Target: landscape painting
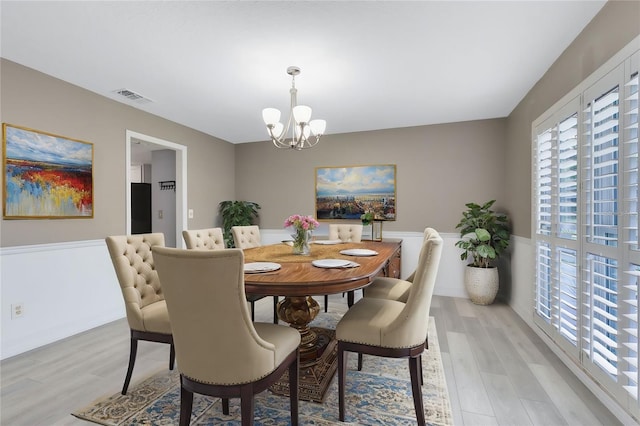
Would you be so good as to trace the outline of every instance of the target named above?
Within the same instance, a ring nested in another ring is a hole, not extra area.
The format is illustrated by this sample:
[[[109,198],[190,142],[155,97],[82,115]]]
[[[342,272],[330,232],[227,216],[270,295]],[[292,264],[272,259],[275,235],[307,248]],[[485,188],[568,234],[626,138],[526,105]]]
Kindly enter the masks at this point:
[[[3,168],[5,176],[5,184],[3,188],[3,218],[8,219],[86,218],[93,218],[93,144],[26,128],[5,124],[3,126]]]
[[[316,167],[316,216],[318,220],[360,220],[361,215],[367,212],[373,212],[375,220],[396,220],[396,165],[368,165],[364,166],[332,167]]]

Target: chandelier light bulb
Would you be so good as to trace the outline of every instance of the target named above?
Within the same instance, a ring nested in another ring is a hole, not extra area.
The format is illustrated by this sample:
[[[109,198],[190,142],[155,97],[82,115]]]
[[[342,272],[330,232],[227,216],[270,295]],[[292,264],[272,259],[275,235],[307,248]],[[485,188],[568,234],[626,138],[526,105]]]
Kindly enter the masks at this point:
[[[281,122],[277,122],[274,126],[272,130],[272,134],[277,138],[280,138],[283,134],[284,126]]]
[[[281,116],[281,112],[278,109],[274,108],[265,108],[262,112],[262,116],[264,121],[267,126],[270,125],[274,125],[279,122]]]
[[[298,105],[293,108],[293,115],[296,123],[308,123],[311,117],[312,112],[311,108],[305,105]]]
[[[320,138],[324,134],[326,127],[326,120],[311,120],[312,111],[311,107],[304,105],[297,105],[297,90],[295,86],[295,77],[300,74],[300,68],[293,66],[287,67],[287,72],[292,78],[292,85],[290,91],[290,97],[291,99],[289,117],[285,126],[280,122],[281,112],[275,108],[265,108],[262,112],[262,116],[270,137],[274,145],[278,148],[286,148],[300,150],[313,147],[317,144]],[[287,134],[291,136],[287,141]]]
[[[326,127],[326,121],[321,119],[310,120],[309,125],[311,132],[314,136],[319,136],[324,134]]]
[[[300,138],[301,128],[302,126],[302,135],[303,135],[305,139],[309,137],[311,132],[310,127],[307,125],[300,124],[295,126],[295,132],[296,138]]]

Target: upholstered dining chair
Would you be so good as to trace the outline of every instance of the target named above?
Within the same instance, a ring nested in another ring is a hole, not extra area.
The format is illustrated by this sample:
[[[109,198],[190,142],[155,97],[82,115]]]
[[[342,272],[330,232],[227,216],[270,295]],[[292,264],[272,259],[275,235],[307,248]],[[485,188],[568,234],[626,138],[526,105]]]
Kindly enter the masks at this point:
[[[261,246],[261,239],[259,227],[256,225],[250,225],[248,226],[233,226],[231,229],[234,241],[234,247],[242,249],[251,248]]]
[[[298,379],[300,334],[297,330],[286,326],[252,322],[245,302],[244,275],[243,271],[244,259],[243,252],[238,249],[216,250],[184,250],[172,248],[157,248],[154,252],[157,270],[163,285],[172,327],[181,382],[180,425],[189,425],[194,393],[222,398],[223,414],[229,414],[229,398],[241,398],[242,425],[253,425],[254,395],[263,391],[279,379],[287,369],[289,374],[291,424],[298,425]]]
[[[106,243],[124,299],[127,318],[131,333],[129,365],[121,394],[126,394],[130,382],[136,359],[138,341],[140,340],[170,344],[170,356],[169,367],[172,371],[174,366],[175,356],[172,333],[163,292],[154,263],[152,249],[164,246],[164,233],[152,233],[127,236],[110,236],[106,238]]]
[[[226,249],[222,229],[218,227],[216,228],[210,228],[194,230],[183,230],[182,234],[186,244],[187,249],[212,250]],[[251,305],[251,316],[253,322],[255,319],[255,302],[267,296],[251,295],[247,295],[247,301],[249,301]],[[273,318],[274,325],[278,323],[277,310],[278,297],[274,295]]]
[[[363,291],[363,297],[369,297],[400,301],[406,304],[408,298],[410,289],[415,277],[415,270],[410,276],[405,279],[400,279],[389,277],[376,277]],[[423,243],[430,239],[436,231],[431,228],[426,228],[423,234]]]
[[[362,224],[329,224],[329,231],[328,240],[339,240],[343,242],[361,242],[362,238],[363,226]]]
[[[222,229],[218,227],[214,228],[191,230],[183,230],[182,234],[185,242],[188,249],[206,249],[213,250],[226,249]]]
[[[406,303],[391,300],[367,297],[360,300],[349,309],[338,323],[336,329],[336,338],[338,342],[338,376],[339,398],[339,419],[345,421],[345,390],[347,353],[352,352],[377,356],[397,358],[408,358],[414,404],[418,425],[425,425],[424,409],[422,396],[421,357],[426,347],[425,337],[428,329],[429,313],[437,272],[441,256],[443,243],[442,239],[436,231],[430,231],[430,237],[423,243],[414,279]]]
[[[352,242],[356,243],[362,241],[363,225],[361,224],[329,224],[329,231],[328,240],[339,240],[343,242]],[[324,309],[326,313],[328,310],[328,295],[324,295]],[[350,291],[350,297],[353,297],[353,291]]]
[[[389,277],[376,277],[368,286],[363,289],[363,297],[378,298],[400,301],[401,302],[406,303],[409,295],[409,292],[415,276],[415,272],[405,279],[401,279]]]

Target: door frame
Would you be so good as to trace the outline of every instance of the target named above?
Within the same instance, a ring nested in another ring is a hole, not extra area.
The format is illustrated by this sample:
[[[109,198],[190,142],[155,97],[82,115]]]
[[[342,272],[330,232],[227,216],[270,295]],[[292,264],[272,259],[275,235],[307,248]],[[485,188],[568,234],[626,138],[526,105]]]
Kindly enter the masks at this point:
[[[170,149],[175,151],[176,163],[176,207],[176,247],[180,248],[184,248],[182,236],[182,230],[187,228],[187,147],[173,142],[136,132],[126,129],[126,144],[125,155],[127,167],[125,171],[126,179],[126,231],[127,235],[131,235],[131,145],[134,139],[160,146],[164,149]]]

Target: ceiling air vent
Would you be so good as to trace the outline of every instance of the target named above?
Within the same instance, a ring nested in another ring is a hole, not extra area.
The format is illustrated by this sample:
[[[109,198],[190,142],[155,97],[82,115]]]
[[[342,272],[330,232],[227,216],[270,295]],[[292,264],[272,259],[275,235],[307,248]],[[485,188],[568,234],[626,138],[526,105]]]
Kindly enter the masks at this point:
[[[127,89],[120,89],[113,92],[117,94],[137,103],[142,104],[149,103],[153,101],[137,93]]]

